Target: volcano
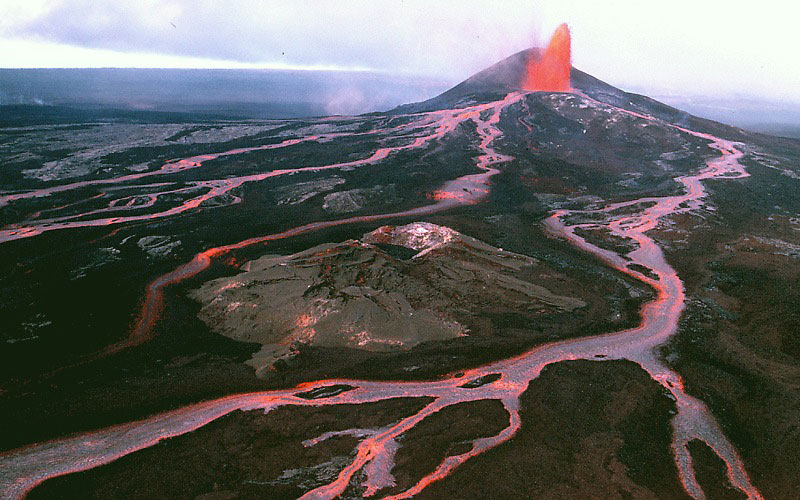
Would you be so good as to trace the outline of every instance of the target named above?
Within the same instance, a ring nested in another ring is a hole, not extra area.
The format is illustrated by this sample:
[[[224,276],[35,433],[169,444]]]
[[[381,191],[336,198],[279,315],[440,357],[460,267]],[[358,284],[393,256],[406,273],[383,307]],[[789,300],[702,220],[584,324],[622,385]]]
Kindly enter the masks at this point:
[[[67,114],[58,123],[2,130],[5,186],[0,194],[0,271],[4,381],[0,389],[0,443],[0,497],[228,497],[549,498],[794,497],[800,451],[797,322],[800,235],[800,142],[753,133],[690,115],[645,96],[625,92],[571,66],[568,28],[560,27],[548,47],[519,51],[435,97],[380,113],[292,120],[236,121],[201,117],[95,120]]]
[[[472,76],[438,96],[422,102],[400,106],[393,111],[397,113],[413,113],[467,106],[483,100],[496,98],[516,90],[555,92],[576,92],[608,104],[640,113],[644,113],[675,124],[695,125],[702,123],[702,127],[716,127],[711,121],[704,120],[645,96],[626,92],[571,66],[569,30],[565,24],[557,28],[547,48],[534,47],[520,51]]]

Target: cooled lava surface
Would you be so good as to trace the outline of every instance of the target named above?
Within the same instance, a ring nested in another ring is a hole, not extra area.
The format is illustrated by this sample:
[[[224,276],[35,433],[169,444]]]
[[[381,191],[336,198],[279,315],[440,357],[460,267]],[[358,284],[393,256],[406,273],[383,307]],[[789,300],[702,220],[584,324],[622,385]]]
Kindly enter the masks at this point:
[[[4,438],[0,464],[0,495],[123,497],[477,497],[790,497],[796,488],[799,351],[796,337],[800,235],[799,144],[714,123],[606,84],[570,66],[569,31],[563,26],[547,48],[521,51],[430,100],[371,115],[252,123],[94,123],[1,130],[9,185],[0,195],[3,330],[5,382],[1,390]]]

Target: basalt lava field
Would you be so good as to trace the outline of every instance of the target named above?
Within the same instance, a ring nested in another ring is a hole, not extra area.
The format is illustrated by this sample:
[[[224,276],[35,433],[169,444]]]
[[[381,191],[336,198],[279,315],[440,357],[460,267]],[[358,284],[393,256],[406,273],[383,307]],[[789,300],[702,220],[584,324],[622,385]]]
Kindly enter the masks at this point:
[[[272,120],[194,117],[189,114],[94,117],[59,108],[40,115],[29,109],[23,123],[4,119],[0,128],[0,337],[2,344],[0,495],[4,498],[363,498],[795,498],[800,450],[800,141],[755,133],[696,117],[644,96],[624,92],[570,66],[570,29],[559,27],[548,47],[517,52],[431,100],[364,115]]]

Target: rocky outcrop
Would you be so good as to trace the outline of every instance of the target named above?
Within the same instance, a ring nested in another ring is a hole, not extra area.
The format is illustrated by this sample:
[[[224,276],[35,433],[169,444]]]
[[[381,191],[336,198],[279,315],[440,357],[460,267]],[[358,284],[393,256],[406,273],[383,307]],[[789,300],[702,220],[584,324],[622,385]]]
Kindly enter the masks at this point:
[[[190,294],[203,305],[199,316],[215,331],[237,340],[260,343],[263,347],[250,362],[259,370],[268,369],[277,360],[291,357],[298,342],[315,346],[331,346],[377,351],[408,349],[422,342],[444,340],[470,334],[462,320],[488,306],[569,310],[585,305],[580,300],[556,295],[543,287],[515,276],[520,269],[534,263],[534,259],[493,247],[448,228],[427,223],[414,223],[399,227],[385,226],[365,235],[362,239],[322,245],[288,256],[266,256],[245,264],[243,274],[211,281]],[[395,250],[399,247],[412,251],[404,255]]]
[[[162,236],[154,235],[140,238],[137,242],[137,246],[150,257],[155,258],[162,258],[168,256],[181,245],[181,240],[175,240],[168,236]]]
[[[376,186],[372,188],[362,188],[336,192],[328,194],[324,197],[323,206],[324,210],[335,213],[345,213],[354,212],[360,210],[367,205],[392,203],[398,200],[396,188],[394,184],[390,184],[385,186]]]

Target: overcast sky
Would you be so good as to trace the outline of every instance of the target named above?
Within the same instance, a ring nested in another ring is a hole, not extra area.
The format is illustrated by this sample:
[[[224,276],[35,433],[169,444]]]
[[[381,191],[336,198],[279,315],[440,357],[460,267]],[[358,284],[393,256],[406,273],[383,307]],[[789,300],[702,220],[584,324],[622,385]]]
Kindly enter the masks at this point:
[[[519,50],[545,41],[560,22],[568,22],[573,34],[573,65],[606,81],[628,89],[685,94],[724,93],[800,102],[800,2],[785,0],[738,1],[696,0],[651,1],[637,0],[470,1],[466,0],[340,0],[336,1],[178,0],[0,0],[0,67],[244,67],[375,70],[425,76],[453,83]]]

